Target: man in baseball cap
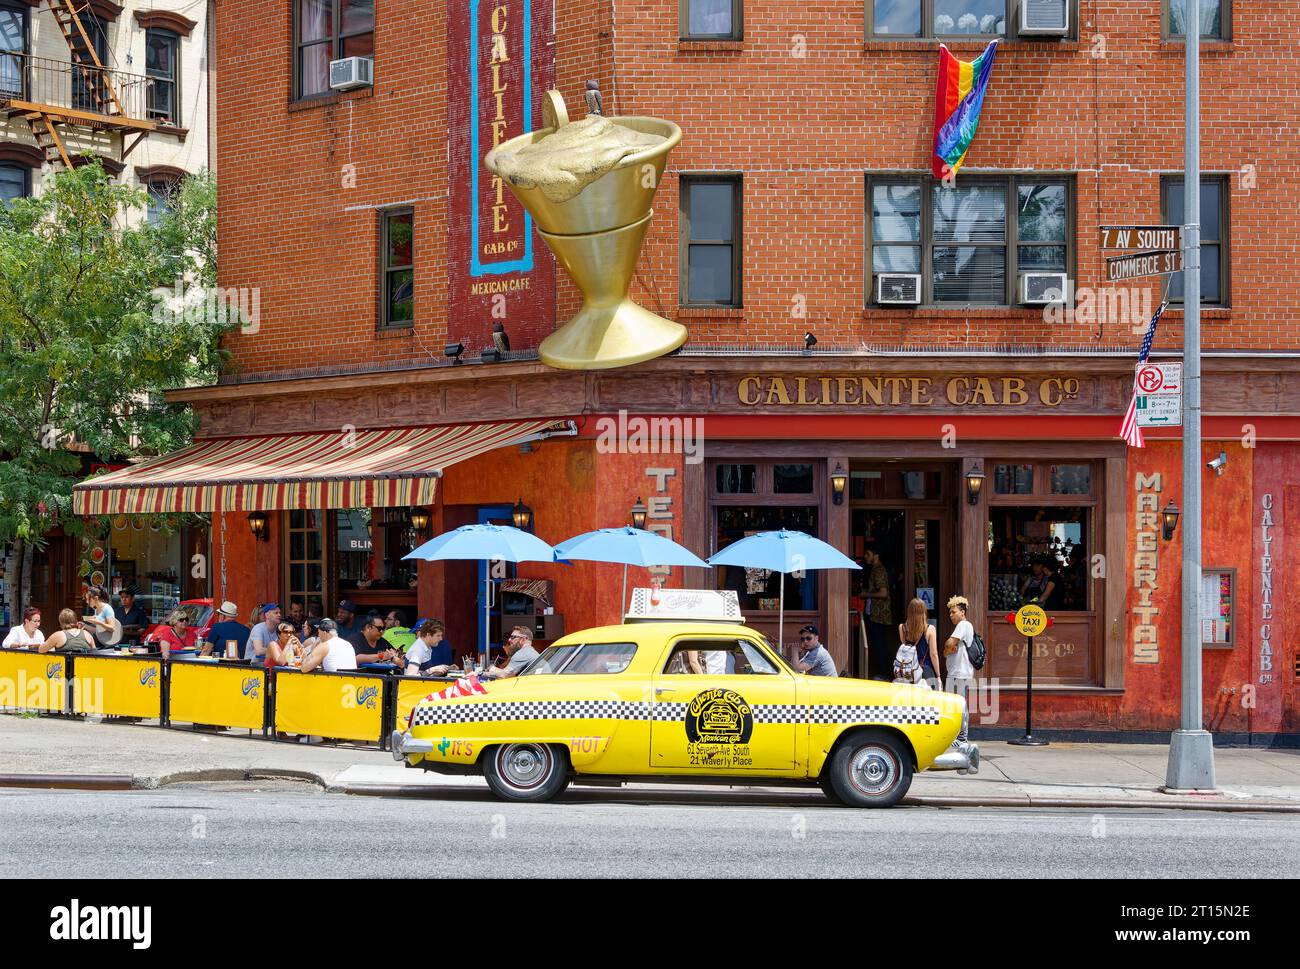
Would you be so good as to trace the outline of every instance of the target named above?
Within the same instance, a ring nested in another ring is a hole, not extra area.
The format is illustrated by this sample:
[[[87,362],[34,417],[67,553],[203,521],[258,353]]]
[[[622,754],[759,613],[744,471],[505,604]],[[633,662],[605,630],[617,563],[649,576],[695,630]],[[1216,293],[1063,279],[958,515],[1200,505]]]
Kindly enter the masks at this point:
[[[351,599],[344,599],[339,602],[335,618],[337,625],[337,633],[341,638],[348,639],[354,636],[361,630],[362,624],[357,621],[357,606]]]
[[[202,654],[208,655],[215,651],[218,656],[237,658],[242,657],[250,634],[249,627],[238,621],[238,610],[234,602],[224,601],[216,611],[219,619],[208,632]]]

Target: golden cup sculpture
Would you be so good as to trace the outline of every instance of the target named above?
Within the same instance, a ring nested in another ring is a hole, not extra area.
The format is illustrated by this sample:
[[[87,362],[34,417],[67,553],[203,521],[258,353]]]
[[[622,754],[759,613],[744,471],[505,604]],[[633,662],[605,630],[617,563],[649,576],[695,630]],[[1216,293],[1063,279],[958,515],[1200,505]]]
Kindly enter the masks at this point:
[[[538,357],[550,367],[573,370],[610,369],[644,362],[677,349],[687,340],[687,328],[640,307],[627,296],[652,213],[652,203],[670,152],[681,140],[681,128],[667,120],[635,116],[603,118],[594,112],[571,126],[560,93],[548,90],[543,101],[543,128],[502,143],[485,157],[485,167],[504,181],[536,222],[540,234],[584,296],[580,311],[541,343]]]

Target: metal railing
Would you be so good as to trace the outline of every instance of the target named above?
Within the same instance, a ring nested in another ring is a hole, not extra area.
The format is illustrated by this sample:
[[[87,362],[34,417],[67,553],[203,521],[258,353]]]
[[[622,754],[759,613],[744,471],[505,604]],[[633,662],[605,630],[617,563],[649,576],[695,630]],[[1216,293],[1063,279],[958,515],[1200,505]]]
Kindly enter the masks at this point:
[[[126,120],[149,120],[149,103],[152,80],[146,76],[0,50],[0,104],[16,101],[67,109]]]

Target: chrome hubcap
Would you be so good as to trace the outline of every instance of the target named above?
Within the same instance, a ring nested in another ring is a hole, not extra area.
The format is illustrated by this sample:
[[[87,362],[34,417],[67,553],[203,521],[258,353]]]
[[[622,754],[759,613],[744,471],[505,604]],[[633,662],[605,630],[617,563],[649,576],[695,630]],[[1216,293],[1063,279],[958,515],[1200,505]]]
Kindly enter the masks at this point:
[[[544,751],[534,746],[516,745],[510,747],[504,752],[501,762],[501,771],[505,780],[514,786],[525,787],[534,786],[543,779],[548,765],[548,759]]]
[[[877,795],[885,793],[891,789],[896,782],[899,772],[896,760],[888,750],[878,747],[864,747],[855,753],[850,764],[850,776],[854,786],[864,793],[870,795]]]

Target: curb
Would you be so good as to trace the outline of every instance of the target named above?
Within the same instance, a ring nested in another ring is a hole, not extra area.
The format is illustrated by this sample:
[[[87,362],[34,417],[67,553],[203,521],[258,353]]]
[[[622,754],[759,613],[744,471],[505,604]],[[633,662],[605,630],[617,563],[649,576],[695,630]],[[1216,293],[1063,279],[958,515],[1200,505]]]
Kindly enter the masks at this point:
[[[1025,795],[1021,797],[999,796],[909,796],[903,799],[902,804],[936,807],[1001,807],[1020,808],[1035,807],[1113,809],[1174,809],[1239,813],[1261,813],[1300,814],[1300,803],[1289,804],[1273,801],[1265,802],[1190,800],[1065,798]]]
[[[0,788],[28,788],[74,790],[131,790],[135,785],[136,778],[130,775],[23,774],[0,774]]]
[[[909,796],[902,800],[901,805],[924,807],[1052,808],[1193,810],[1238,813],[1300,814],[1300,805],[1271,802],[1228,801],[1214,802],[1198,800],[1114,799],[1042,797],[1026,795],[1020,797],[1004,796]],[[359,785],[329,785],[325,792],[356,796],[421,797],[438,797],[450,790],[467,790],[482,791],[486,788],[463,786],[447,787],[432,785],[363,784]],[[709,794],[716,803],[749,797],[780,797],[791,792],[743,788],[720,792],[696,790],[695,795]],[[650,793],[668,796],[670,787],[682,788],[679,784],[649,790],[621,788],[619,792],[622,796]],[[582,789],[583,793],[594,791],[595,787]],[[841,806],[827,800],[826,806]]]
[[[173,784],[214,781],[290,780],[309,783],[329,792],[330,786],[323,776],[314,772],[280,768],[259,769],[220,768],[177,772],[159,776],[135,776],[136,788],[155,789]]]

